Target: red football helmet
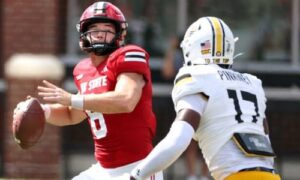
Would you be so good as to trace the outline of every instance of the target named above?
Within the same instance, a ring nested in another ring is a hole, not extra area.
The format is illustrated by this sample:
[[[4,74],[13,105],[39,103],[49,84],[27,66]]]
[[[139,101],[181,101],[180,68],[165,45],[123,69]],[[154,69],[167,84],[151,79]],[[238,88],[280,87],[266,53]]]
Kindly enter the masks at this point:
[[[125,17],[119,8],[109,2],[105,2],[99,1],[101,2],[96,2],[87,8],[83,13],[80,19],[80,21],[77,25],[77,29],[80,34],[80,46],[83,51],[89,52],[93,52],[98,55],[105,55],[110,53],[119,47],[124,44],[124,42],[128,26]],[[89,34],[87,31],[90,25],[99,22],[108,22],[113,23],[116,29],[116,33],[115,37],[112,41],[108,43],[104,42],[101,43],[97,42],[96,43],[92,42],[88,39]]]

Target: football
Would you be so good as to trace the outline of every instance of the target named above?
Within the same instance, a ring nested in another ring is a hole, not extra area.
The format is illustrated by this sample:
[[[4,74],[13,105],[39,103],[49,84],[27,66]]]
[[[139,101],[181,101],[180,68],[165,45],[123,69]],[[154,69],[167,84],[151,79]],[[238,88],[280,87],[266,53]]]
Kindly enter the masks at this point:
[[[24,106],[26,107],[17,107],[17,108],[14,113],[15,113],[13,118],[12,129],[13,135],[15,140],[19,146],[23,149],[27,149],[31,147],[37,143],[41,137],[43,133],[45,125],[45,118],[44,111],[38,99],[34,98],[30,98],[27,103],[22,106],[26,105]]]

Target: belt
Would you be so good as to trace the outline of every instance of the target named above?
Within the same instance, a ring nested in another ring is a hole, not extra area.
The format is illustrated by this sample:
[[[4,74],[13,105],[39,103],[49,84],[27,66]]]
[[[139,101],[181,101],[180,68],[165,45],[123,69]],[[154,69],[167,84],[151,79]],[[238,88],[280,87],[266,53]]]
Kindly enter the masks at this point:
[[[239,172],[248,171],[259,171],[268,172],[273,174],[277,174],[276,170],[268,168],[262,167],[250,167],[252,168],[247,168],[239,170]]]

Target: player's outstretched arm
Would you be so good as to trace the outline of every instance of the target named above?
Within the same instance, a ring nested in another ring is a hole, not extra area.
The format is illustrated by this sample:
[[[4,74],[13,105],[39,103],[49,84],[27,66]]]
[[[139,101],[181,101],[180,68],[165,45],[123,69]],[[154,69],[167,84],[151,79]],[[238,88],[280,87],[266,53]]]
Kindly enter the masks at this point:
[[[108,114],[121,113],[129,113],[133,111],[138,103],[142,95],[143,88],[145,84],[144,78],[141,74],[135,73],[123,73],[118,76],[116,86],[114,91],[110,91],[105,93],[99,94],[90,94],[84,95],[84,109],[92,110],[93,111],[100,112]]]
[[[63,126],[77,124],[81,122],[86,118],[86,114],[81,110],[76,109],[58,104],[45,104],[47,105],[43,105],[43,106],[45,113],[46,118],[46,122],[57,126]],[[48,117],[47,117],[46,113],[49,113]],[[49,108],[48,109],[48,110],[45,109]],[[50,111],[48,112],[45,111]]]
[[[173,162],[177,160],[180,156],[187,148],[191,141],[196,128],[199,122],[200,116],[197,112],[187,109],[182,109],[178,114],[169,131],[167,135],[151,152],[131,173],[131,179],[141,180],[145,179],[155,173],[163,170],[170,166]]]

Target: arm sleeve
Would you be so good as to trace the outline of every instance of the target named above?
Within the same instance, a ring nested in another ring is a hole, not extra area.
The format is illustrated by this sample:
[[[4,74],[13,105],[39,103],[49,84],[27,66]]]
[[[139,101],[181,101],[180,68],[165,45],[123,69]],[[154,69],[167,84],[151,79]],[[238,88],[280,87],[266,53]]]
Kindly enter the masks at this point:
[[[168,134],[152,151],[131,173],[134,178],[138,180],[145,179],[155,173],[161,171],[165,169],[173,163],[183,153],[190,143],[191,140],[194,133],[194,130],[192,126],[186,122],[181,120],[176,120],[172,125]]]

